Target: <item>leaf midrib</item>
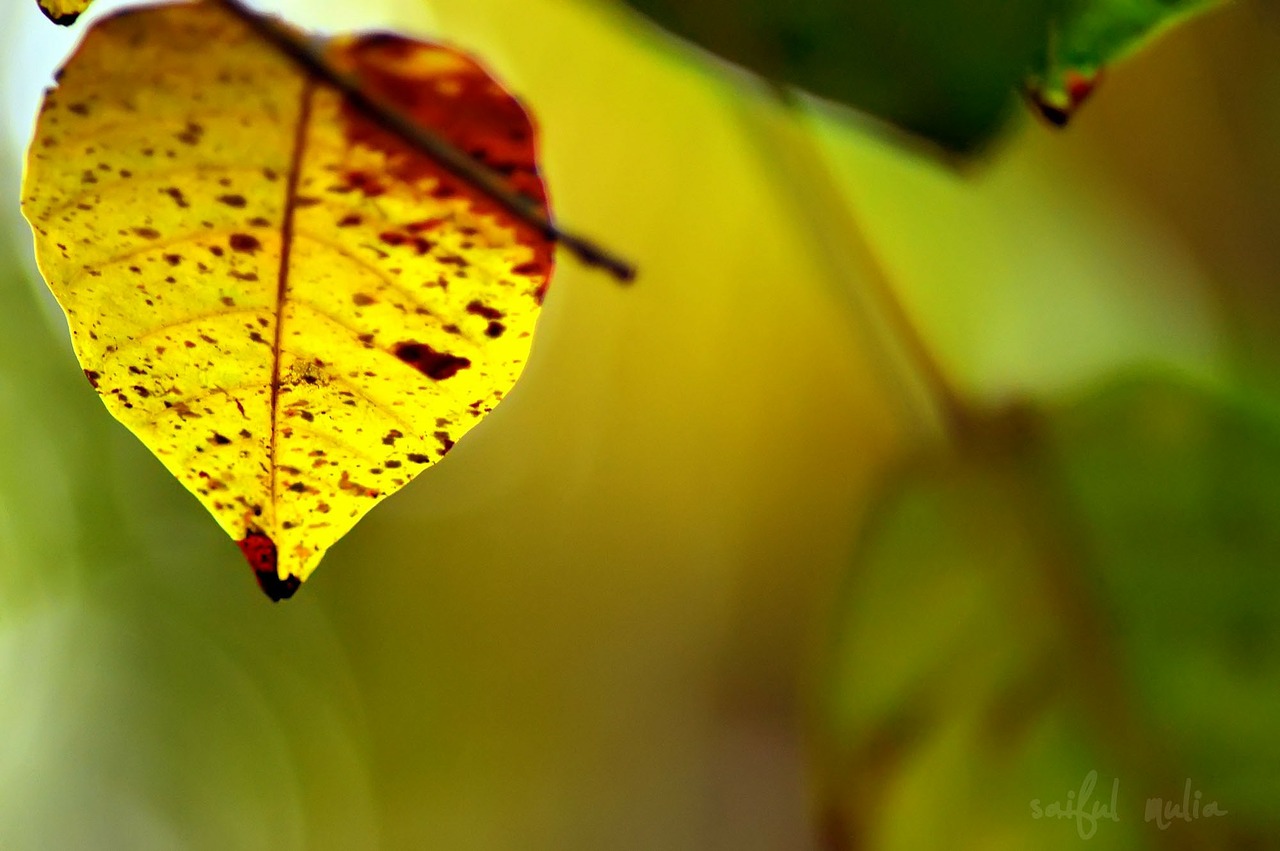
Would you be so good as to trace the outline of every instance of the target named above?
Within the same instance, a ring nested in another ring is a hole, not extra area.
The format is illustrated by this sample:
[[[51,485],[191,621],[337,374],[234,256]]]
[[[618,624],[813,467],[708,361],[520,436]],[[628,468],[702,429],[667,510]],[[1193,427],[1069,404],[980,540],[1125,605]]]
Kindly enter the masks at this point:
[[[269,492],[272,532],[276,533],[277,491],[278,474],[277,461],[278,419],[284,309],[288,290],[290,265],[296,210],[297,192],[306,146],[307,135],[316,83],[315,78],[309,74],[304,77],[289,173],[286,181],[282,223],[280,260],[275,308],[275,331],[272,349],[273,360],[270,393],[270,432],[269,451],[270,483]]]

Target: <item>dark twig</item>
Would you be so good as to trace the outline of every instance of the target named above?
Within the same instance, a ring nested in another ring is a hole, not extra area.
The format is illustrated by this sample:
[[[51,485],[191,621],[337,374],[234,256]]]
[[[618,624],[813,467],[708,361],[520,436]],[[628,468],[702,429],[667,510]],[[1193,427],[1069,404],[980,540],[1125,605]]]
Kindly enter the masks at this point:
[[[560,243],[586,265],[601,268],[623,283],[631,282],[637,273],[634,265],[587,239],[560,229],[535,201],[511,189],[498,174],[392,107],[371,97],[356,77],[333,66],[314,44],[290,28],[245,6],[240,0],[217,0],[220,4],[308,71],[339,90],[349,102],[379,124],[426,154],[453,175],[463,180],[549,239]]]

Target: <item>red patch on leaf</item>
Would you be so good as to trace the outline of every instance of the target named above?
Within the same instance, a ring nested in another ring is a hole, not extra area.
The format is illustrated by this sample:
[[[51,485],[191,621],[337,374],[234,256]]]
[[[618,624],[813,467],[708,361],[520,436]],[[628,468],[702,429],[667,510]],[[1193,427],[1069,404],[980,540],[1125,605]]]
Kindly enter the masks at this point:
[[[336,45],[334,61],[352,70],[371,97],[416,121],[499,174],[511,188],[535,202],[545,212],[548,208],[545,188],[537,170],[536,132],[532,120],[518,101],[503,89],[476,61],[450,48],[387,34],[371,34]],[[384,153],[390,175],[411,183],[429,179],[435,182],[434,197],[464,197],[476,210],[513,224],[521,243],[533,249],[533,266],[544,279],[537,296],[544,292],[553,267],[553,244],[546,235],[513,217],[485,195],[440,167],[434,160],[375,123],[349,103],[344,108],[348,142]]]
[[[244,539],[236,542],[253,570],[261,588],[274,603],[291,597],[301,584],[301,579],[291,575],[284,579],[279,578],[277,567],[277,548],[272,539],[261,531],[251,530]]]

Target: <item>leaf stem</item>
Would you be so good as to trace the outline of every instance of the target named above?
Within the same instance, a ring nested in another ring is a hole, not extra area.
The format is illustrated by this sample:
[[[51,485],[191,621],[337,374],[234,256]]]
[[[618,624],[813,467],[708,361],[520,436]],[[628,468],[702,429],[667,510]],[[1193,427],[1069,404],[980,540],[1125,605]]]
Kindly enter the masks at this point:
[[[586,265],[602,269],[624,284],[635,280],[636,266],[586,238],[561,229],[535,201],[511,189],[498,174],[396,109],[370,96],[357,77],[333,66],[319,47],[289,26],[251,9],[238,0],[216,0],[222,7],[242,20],[256,32],[309,72],[322,79],[342,93],[350,103],[380,125],[430,157],[453,175],[466,182],[546,238],[561,244]]]

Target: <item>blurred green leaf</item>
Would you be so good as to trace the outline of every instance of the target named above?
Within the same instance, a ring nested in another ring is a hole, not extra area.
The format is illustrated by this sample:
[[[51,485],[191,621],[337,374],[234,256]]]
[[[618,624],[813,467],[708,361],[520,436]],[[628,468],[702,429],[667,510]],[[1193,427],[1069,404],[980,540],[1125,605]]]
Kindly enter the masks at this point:
[[[631,5],[676,34],[767,77],[861,109],[960,151],[972,150],[1000,127],[1013,105],[1013,94],[1043,53],[1049,20],[1063,0],[1024,0],[1015,4],[999,0],[919,0],[911,3],[808,0],[626,0]]]
[[[973,152],[998,131],[1016,102],[1014,94],[1028,86],[1046,116],[1061,124],[1087,95],[1098,70],[1162,28],[1221,0],[968,0],[936,0],[852,2],[840,0],[624,0],[672,32],[764,76],[859,108],[959,152]]]
[[[1274,803],[1280,796],[1280,725],[1280,595],[1275,592],[1280,562],[1280,415],[1266,403],[1168,383],[1134,383],[1114,388],[1062,413],[1051,427],[1065,491],[1087,532],[1098,599],[1114,626],[1112,636],[1135,701],[1151,714],[1147,732],[1178,758],[1189,777],[1211,784],[1236,825],[1252,820],[1269,822],[1271,843],[1280,837]]]
[[[1280,836],[1273,804],[1280,790],[1273,768],[1280,760],[1280,598],[1273,589],[1280,554],[1280,421],[1266,408],[1170,380],[1125,382],[1067,407],[1004,419],[960,453],[924,461],[895,481],[870,525],[844,598],[822,710],[831,828],[850,848],[885,849],[1073,846],[1095,827],[1091,818],[1048,818],[1051,802],[1069,808],[1093,781],[1097,834],[1108,848],[1154,849],[1170,838],[1145,818],[1151,798],[1181,804],[1187,780],[1200,808],[1214,801],[1228,816],[1178,820],[1167,827],[1191,847],[1270,847]],[[1116,821],[1109,818],[1114,783]]]

